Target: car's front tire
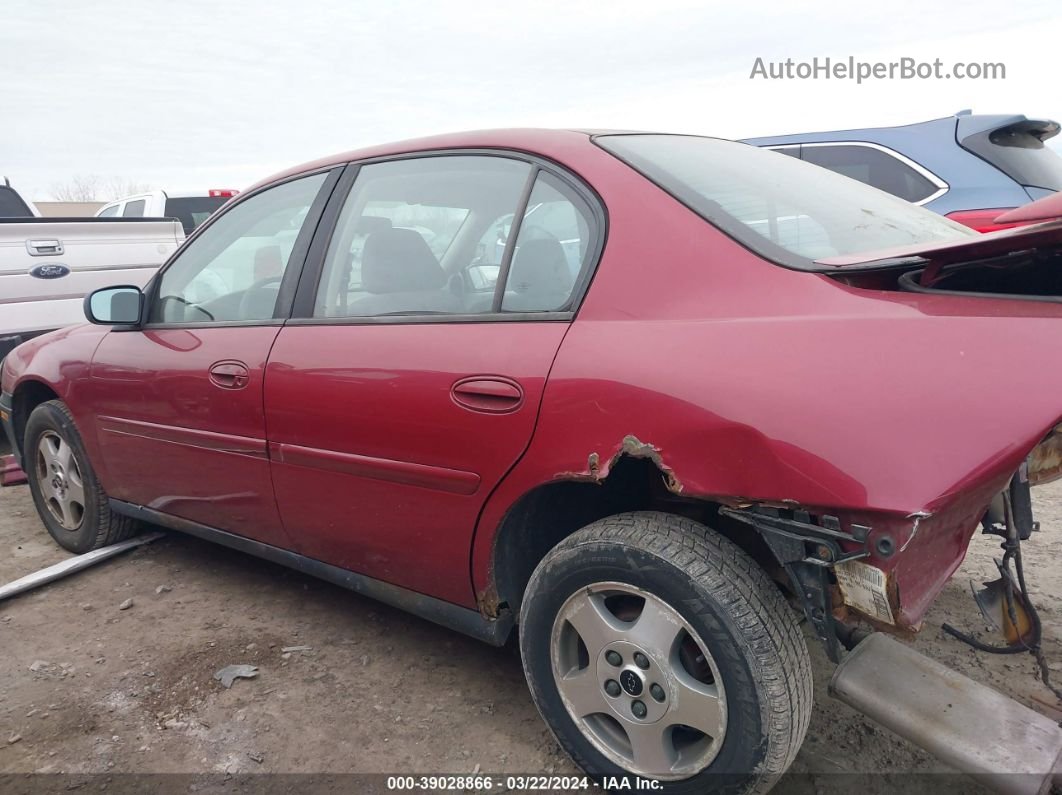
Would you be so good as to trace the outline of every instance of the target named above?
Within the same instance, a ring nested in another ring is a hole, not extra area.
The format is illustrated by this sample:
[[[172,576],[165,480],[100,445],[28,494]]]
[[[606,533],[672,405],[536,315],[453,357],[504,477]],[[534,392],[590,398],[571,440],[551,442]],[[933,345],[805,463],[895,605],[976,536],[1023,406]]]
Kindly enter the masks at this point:
[[[23,448],[24,469],[37,510],[49,533],[60,546],[75,553],[83,553],[124,540],[136,532],[138,524],[135,520],[115,514],[110,510],[108,499],[90,463],[79,432],[67,407],[62,401],[52,400],[41,404],[34,409],[27,422]]]
[[[533,573],[521,606],[520,643],[525,672],[535,703],[561,745],[595,779],[621,776],[655,779],[667,793],[766,792],[793,761],[807,730],[813,698],[810,658],[791,609],[758,565],[734,544],[698,522],[670,514],[642,512],[614,516],[595,522],[564,540],[544,558]]]

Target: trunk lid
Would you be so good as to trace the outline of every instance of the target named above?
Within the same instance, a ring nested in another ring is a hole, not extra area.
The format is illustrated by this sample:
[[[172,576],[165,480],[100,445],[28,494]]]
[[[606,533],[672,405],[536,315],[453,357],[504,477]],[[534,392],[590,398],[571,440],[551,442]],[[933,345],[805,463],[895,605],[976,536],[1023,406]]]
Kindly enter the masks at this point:
[[[942,242],[937,241],[819,259],[815,261],[820,271],[835,272],[840,269],[876,269],[897,265],[912,265],[921,260],[942,265],[993,258],[1013,253],[1046,248],[1056,248],[1062,245],[1062,218],[1051,215],[1054,220]],[[1033,205],[1028,205],[1024,210],[1038,214]],[[1018,211],[1004,213],[999,220],[1007,218]],[[1042,202],[1056,199],[1053,195]],[[1062,211],[1062,198],[1057,208]],[[1050,207],[1043,212],[1054,212]]]

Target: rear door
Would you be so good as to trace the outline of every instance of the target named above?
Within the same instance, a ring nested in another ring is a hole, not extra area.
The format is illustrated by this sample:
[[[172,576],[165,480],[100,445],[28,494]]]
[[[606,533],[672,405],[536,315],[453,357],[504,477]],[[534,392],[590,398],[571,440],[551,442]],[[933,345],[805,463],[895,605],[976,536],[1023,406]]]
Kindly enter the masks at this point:
[[[332,234],[318,237],[307,272],[299,288],[295,315],[277,337],[266,372],[266,419],[277,504],[287,531],[302,554],[457,603],[473,604],[468,556],[477,516],[487,496],[525,449],[532,433],[546,378],[601,245],[602,225],[587,193],[566,175],[516,156],[440,154],[362,165],[349,191],[338,190],[329,212],[337,216]]]
[[[140,329],[111,331],[102,341],[93,358],[89,403],[94,412],[109,494],[115,498],[277,546],[289,546],[276,511],[267,457],[262,399],[265,362],[285,316],[312,233],[336,176],[324,172],[292,179],[250,195],[204,229],[160,274],[149,294],[149,321]]]

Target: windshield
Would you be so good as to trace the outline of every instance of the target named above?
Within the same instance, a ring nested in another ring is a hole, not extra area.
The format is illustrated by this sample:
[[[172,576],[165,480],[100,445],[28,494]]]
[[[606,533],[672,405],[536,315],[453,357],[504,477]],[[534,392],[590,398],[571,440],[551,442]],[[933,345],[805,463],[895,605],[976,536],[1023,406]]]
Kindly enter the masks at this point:
[[[177,218],[182,224],[185,234],[189,234],[223,204],[228,201],[228,197],[189,197],[185,198],[167,198],[165,206],[165,218]]]
[[[979,234],[975,231],[860,182],[788,156],[740,143],[704,137],[652,134],[597,136],[595,142],[643,174],[698,214],[747,247],[769,260],[792,268],[811,269],[817,259],[930,242],[942,242]]]

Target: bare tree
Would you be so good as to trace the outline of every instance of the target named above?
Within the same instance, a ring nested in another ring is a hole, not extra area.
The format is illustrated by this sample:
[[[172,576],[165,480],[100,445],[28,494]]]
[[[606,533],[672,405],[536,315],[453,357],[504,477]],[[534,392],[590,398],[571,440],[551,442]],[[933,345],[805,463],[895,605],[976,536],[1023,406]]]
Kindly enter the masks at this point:
[[[131,195],[145,193],[153,189],[150,184],[121,177],[112,177],[107,180],[104,192],[108,200],[112,200],[121,198]]]
[[[108,201],[121,198],[129,195],[148,192],[153,188],[150,184],[122,177],[113,176],[106,179],[96,174],[76,175],[67,182],[51,184],[50,192],[57,201],[76,202]]]
[[[89,202],[99,200],[102,179],[97,175],[77,175],[65,183],[55,183],[51,186],[50,190],[54,198],[59,201],[74,202]]]

